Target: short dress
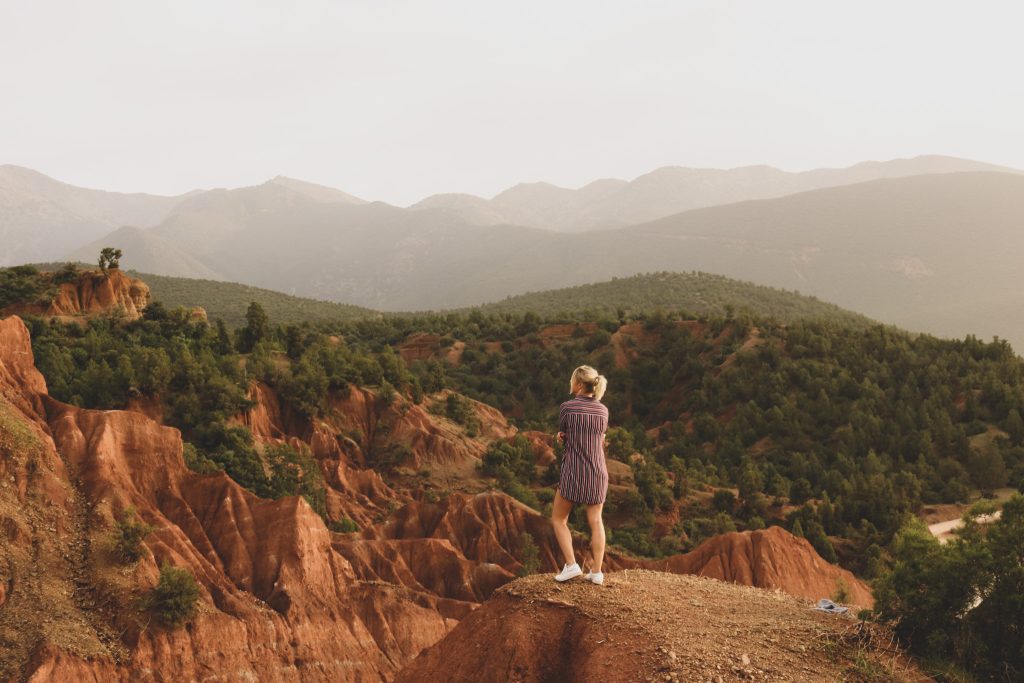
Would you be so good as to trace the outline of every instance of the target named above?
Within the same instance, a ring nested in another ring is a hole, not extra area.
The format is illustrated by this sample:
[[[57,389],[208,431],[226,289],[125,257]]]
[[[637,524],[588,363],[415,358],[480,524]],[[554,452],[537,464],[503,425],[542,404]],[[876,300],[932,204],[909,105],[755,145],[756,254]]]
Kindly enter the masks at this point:
[[[564,452],[558,489],[563,498],[571,502],[590,505],[603,503],[607,493],[609,480],[603,445],[604,436],[608,426],[608,408],[594,397],[577,396],[561,404],[559,412],[559,431],[564,433]]]

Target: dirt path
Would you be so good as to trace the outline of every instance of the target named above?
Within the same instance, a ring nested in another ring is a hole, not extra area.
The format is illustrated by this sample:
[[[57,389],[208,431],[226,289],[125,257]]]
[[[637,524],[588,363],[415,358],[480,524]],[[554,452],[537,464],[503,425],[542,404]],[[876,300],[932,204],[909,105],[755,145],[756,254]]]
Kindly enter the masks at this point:
[[[933,524],[928,526],[929,531],[942,543],[946,543],[955,537],[955,530],[959,529],[963,524],[962,518],[953,519]],[[978,516],[978,521],[983,524],[987,524],[998,520],[1001,516],[1001,509],[989,515]]]

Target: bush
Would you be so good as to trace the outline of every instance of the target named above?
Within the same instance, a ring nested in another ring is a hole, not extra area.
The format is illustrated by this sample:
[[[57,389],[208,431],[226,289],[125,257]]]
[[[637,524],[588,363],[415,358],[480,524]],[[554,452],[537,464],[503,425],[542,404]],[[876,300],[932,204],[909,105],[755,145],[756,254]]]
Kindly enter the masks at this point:
[[[143,541],[148,535],[154,531],[154,527],[138,519],[134,508],[129,507],[122,514],[115,524],[112,534],[112,549],[116,558],[123,564],[129,564],[138,560],[147,554]]]
[[[518,576],[526,576],[537,572],[540,567],[539,553],[539,549],[530,533],[524,531],[519,538],[519,550],[521,565],[517,573]]]
[[[192,443],[186,442],[183,445],[183,458],[187,467],[192,471],[201,474],[208,474],[222,470],[215,462],[202,453]]]
[[[328,524],[328,528],[332,531],[338,533],[350,533],[359,531],[359,526],[355,521],[348,517],[344,517],[336,521],[332,521]]]
[[[28,304],[45,302],[52,296],[55,291],[35,267],[26,265],[0,269],[0,308],[14,304],[23,303]]]
[[[150,606],[161,623],[171,628],[178,628],[193,618],[196,613],[196,606],[199,596],[199,588],[194,576],[189,570],[175,567],[165,562],[161,565],[159,581],[150,598]]]
[[[713,508],[717,511],[728,514],[732,514],[736,505],[736,496],[732,491],[725,489],[719,489],[714,493],[712,501]]]
[[[271,473],[268,490],[262,494],[272,498],[299,495],[303,496],[314,511],[326,519],[326,488],[318,462],[306,448],[297,449],[286,443],[269,446],[265,451],[265,457]]]
[[[465,427],[469,436],[474,437],[479,433],[480,423],[475,413],[469,400],[458,394],[452,393],[447,396],[444,408],[444,415],[453,421]]]
[[[485,475],[499,477],[504,469],[511,473],[511,477],[524,484],[530,483],[535,477],[535,461],[532,446],[528,439],[522,435],[518,435],[510,442],[496,441],[491,444],[482,459],[482,470]]]

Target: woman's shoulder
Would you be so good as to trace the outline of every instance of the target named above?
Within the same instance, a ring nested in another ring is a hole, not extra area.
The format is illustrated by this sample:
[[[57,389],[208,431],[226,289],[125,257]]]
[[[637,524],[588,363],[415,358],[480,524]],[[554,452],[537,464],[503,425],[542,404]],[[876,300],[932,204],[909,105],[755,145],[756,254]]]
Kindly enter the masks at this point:
[[[609,411],[606,406],[598,400],[590,397],[573,397],[560,404],[560,411],[571,410],[582,410],[586,412],[593,412],[598,411],[606,413]]]

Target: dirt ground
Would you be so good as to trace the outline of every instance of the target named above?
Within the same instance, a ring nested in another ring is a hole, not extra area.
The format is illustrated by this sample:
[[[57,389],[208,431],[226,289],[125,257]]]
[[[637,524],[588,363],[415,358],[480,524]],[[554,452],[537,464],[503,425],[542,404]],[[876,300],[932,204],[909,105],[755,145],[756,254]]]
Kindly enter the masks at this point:
[[[443,641],[423,653],[398,675],[397,681],[516,681],[522,683],[561,681],[748,681],[931,681],[892,645],[891,636],[876,626],[862,625],[854,615],[839,616],[813,611],[811,603],[779,592],[740,586],[706,578],[640,570],[626,570],[607,574],[603,588],[580,580],[558,585],[546,574],[519,579],[498,590],[493,598],[466,619]]]

